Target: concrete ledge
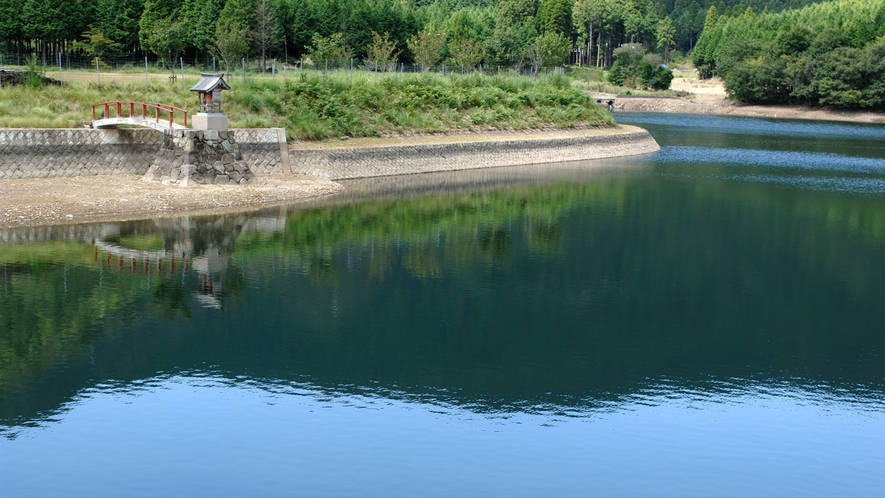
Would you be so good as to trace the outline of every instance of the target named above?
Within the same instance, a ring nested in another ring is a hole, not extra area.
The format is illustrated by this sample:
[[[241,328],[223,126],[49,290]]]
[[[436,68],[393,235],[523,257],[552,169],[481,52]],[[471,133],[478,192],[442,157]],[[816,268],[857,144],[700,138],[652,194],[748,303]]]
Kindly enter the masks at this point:
[[[476,140],[355,147],[293,148],[288,152],[293,173],[307,174],[335,180],[497,167],[585,160],[636,155],[656,152],[661,148],[646,130],[631,126],[621,126],[617,129],[589,130],[564,134],[552,133],[548,136],[539,135],[522,138],[518,136],[501,138],[497,135],[487,140]]]

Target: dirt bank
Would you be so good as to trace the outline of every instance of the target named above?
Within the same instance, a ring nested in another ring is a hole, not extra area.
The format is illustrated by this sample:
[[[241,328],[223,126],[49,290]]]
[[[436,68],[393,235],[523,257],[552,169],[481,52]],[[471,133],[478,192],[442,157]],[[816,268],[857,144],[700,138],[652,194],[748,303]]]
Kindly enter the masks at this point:
[[[173,216],[177,213],[208,214],[284,203],[333,193],[343,189],[339,184],[323,179],[299,175],[278,175],[256,179],[255,183],[247,186],[227,185],[205,185],[183,188],[142,181],[140,176],[125,175],[63,178],[0,180],[0,227],[51,225]]]
[[[702,81],[690,78],[675,78],[670,89],[692,93],[694,98],[655,98],[624,96],[618,96],[614,106],[616,111],[635,112],[653,112],[699,114],[776,118],[858,122],[863,123],[885,123],[885,113],[881,112],[850,110],[783,105],[774,106],[750,105],[728,100],[721,80],[717,78]]]

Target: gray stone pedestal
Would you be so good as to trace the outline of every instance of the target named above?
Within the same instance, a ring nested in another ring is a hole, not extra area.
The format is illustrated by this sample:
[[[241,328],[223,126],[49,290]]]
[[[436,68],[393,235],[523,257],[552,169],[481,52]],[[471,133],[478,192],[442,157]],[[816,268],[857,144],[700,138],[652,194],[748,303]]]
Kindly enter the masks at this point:
[[[192,117],[192,128],[195,130],[214,130],[223,131],[228,129],[228,118],[223,114],[215,112],[215,113],[200,112]]]

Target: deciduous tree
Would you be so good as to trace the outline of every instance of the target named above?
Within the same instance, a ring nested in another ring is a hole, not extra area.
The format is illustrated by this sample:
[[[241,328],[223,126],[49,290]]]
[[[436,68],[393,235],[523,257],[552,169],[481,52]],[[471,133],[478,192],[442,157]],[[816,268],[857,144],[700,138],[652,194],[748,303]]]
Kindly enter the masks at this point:
[[[314,65],[322,65],[327,62],[340,63],[349,61],[353,54],[345,43],[343,33],[338,32],[328,36],[323,36],[318,33],[314,33],[311,44],[308,48],[308,54]]]
[[[528,57],[530,61],[534,72],[537,73],[541,68],[546,67],[558,66],[564,62],[569,53],[570,43],[562,34],[554,32],[548,32],[539,36],[528,48]]]
[[[597,41],[610,40],[615,30],[615,25],[618,20],[618,7],[615,0],[576,0],[573,9],[573,18],[580,34],[585,37],[587,50],[588,64],[592,64],[593,43]],[[597,47],[598,55],[595,60],[597,66],[601,65],[603,57],[602,46]]]
[[[426,71],[432,66],[441,60],[446,40],[445,34],[439,32],[422,30],[410,38],[408,45],[409,50],[414,54],[415,60],[422,67],[422,71]]]
[[[249,37],[249,28],[238,22],[225,18],[221,18],[217,24],[213,45],[213,49],[216,54],[224,63],[226,73],[231,74],[233,69],[237,62],[245,56],[249,48],[248,35]]]
[[[473,69],[483,58],[482,43],[465,38],[450,43],[449,48],[450,60],[452,64],[461,67],[462,71],[465,69]]]
[[[147,41],[147,48],[169,65],[171,73],[174,75],[176,57],[181,53],[185,46],[186,42],[186,31],[183,23],[169,19],[160,19],[153,24],[150,36]]]
[[[93,28],[82,34],[82,40],[74,42],[72,46],[75,50],[79,50],[87,55],[95,58],[96,62],[100,61],[107,54],[112,54],[121,48],[121,44],[108,38],[97,28]]]
[[[254,26],[251,36],[260,55],[260,68],[263,73],[266,69],[266,63],[267,53],[278,45],[279,41],[279,25],[275,10],[270,0],[257,0],[255,6],[256,9],[254,21]]]
[[[372,30],[372,43],[367,46],[367,55],[364,61],[364,66],[368,69],[372,69],[382,71],[393,71],[401,51],[396,49],[396,42],[390,39],[389,33],[385,32],[383,36]]]

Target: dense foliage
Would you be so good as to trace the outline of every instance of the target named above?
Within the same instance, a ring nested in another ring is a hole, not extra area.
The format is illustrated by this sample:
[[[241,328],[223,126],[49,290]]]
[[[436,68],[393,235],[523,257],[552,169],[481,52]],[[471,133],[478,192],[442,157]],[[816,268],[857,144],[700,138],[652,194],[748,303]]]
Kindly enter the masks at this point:
[[[102,60],[116,56],[134,58],[146,55],[163,60],[184,57],[217,57],[230,65],[245,57],[255,57],[264,69],[266,58],[349,61],[352,57],[358,65],[370,57],[378,36],[387,36],[392,45],[391,61],[429,66],[441,62],[458,66],[557,66],[565,62],[611,67],[614,49],[624,43],[642,43],[648,51],[659,51],[666,62],[670,50],[690,51],[702,29],[707,10],[714,0],[455,0],[181,0],[73,0],[59,3],[46,0],[0,0],[0,56],[38,54],[48,64],[60,53]],[[717,0],[718,9],[741,11],[748,6],[773,11],[808,3],[813,0]]]
[[[567,128],[583,125],[613,125],[611,118],[584,93],[574,86],[564,77],[557,75],[536,80],[525,77],[466,75],[455,75],[445,78],[430,74],[361,79],[353,82],[316,75],[286,81],[281,86],[271,82],[255,83],[232,96],[231,104],[242,108],[251,121],[243,123],[251,127],[284,126],[293,137],[304,139],[323,139],[345,135],[354,137],[373,136],[401,132],[439,132],[461,129],[534,129],[552,126]]]
[[[800,103],[855,108],[885,108],[885,0],[838,0],[776,14],[768,13],[756,14],[751,9],[737,15],[717,16],[715,9],[708,15],[706,28],[692,56],[694,63],[708,75],[715,73],[723,76],[729,94],[742,101],[754,103]]]
[[[654,90],[663,90],[668,89],[673,78],[673,72],[663,64],[660,57],[654,54],[648,54],[639,46],[629,44],[615,50],[616,61],[609,74],[609,81],[615,85],[633,88],[642,88]]]

